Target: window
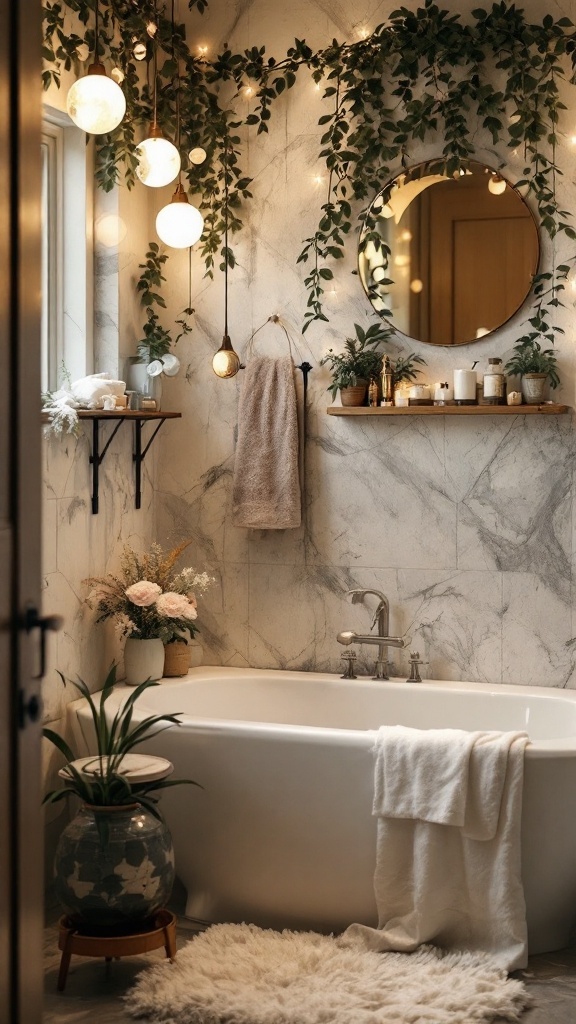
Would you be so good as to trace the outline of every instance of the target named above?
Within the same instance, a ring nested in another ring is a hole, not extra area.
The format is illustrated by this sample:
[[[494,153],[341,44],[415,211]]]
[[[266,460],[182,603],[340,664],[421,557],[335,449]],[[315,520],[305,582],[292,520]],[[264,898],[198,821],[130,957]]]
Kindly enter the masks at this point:
[[[91,147],[86,145],[86,136],[61,112],[45,106],[43,118],[41,148],[42,166],[42,390],[53,390],[62,385],[65,371],[74,380],[92,371],[92,174]]]

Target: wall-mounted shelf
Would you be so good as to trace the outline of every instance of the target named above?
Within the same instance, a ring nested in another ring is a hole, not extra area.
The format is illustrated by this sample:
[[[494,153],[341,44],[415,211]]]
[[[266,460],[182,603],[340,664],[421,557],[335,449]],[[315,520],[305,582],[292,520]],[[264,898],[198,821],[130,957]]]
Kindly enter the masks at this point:
[[[181,412],[117,410],[110,411],[96,410],[78,410],[78,415],[81,420],[92,420],[92,448],[89,460],[92,467],[92,513],[97,515],[99,508],[99,469],[114,437],[124,421],[132,421],[134,425],[134,446],[133,459],[135,466],[135,509],[141,508],[141,478],[143,461],[163,422],[167,419],[181,418]],[[117,421],[115,426],[102,449],[100,451],[100,433],[99,426],[101,421]],[[144,447],[142,445],[142,428],[144,423],[151,420],[159,422]]]
[[[332,406],[327,409],[328,415],[337,416],[488,416],[511,415],[558,415],[570,411],[570,407],[565,405],[545,403],[538,405],[498,406],[481,405],[469,406],[458,406],[454,405],[442,406],[427,405],[421,406],[397,407],[346,407]]]

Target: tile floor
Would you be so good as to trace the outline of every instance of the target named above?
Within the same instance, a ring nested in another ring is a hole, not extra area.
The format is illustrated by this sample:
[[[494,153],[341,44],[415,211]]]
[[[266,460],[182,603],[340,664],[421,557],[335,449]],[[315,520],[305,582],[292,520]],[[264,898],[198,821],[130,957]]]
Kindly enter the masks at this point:
[[[163,951],[159,950],[139,957],[130,957],[114,961],[108,969],[104,961],[76,956],[72,958],[65,990],[62,994],[55,991],[60,959],[57,922],[46,927],[45,940],[45,995],[44,1024],[134,1024],[134,1019],[124,1012],[122,997],[142,968],[163,956]],[[576,1024],[576,947],[561,952],[545,954],[531,958],[527,969],[517,974],[526,984],[533,997],[533,1006],[524,1013],[520,1024]],[[179,948],[192,938],[194,931],[182,919],[178,929],[178,944]]]

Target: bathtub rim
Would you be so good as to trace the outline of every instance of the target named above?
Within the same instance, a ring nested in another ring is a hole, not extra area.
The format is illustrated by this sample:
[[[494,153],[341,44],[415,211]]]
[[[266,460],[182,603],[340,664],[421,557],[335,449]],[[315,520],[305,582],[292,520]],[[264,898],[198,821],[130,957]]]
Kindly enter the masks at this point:
[[[412,689],[417,687],[428,692],[480,693],[488,697],[507,694],[576,704],[576,690],[513,684],[496,684],[461,681],[424,679],[419,683],[410,683],[401,677],[383,681],[360,675],[357,680],[345,680],[336,673],[306,672],[296,670],[239,668],[224,666],[201,666],[190,669],[183,677],[167,677],[159,681],[159,685],[173,692],[195,680],[206,681],[226,678],[251,679],[270,675],[303,685],[314,680],[333,685],[337,688],[353,688],[359,684],[386,691],[392,688]],[[183,713],[180,728],[198,729],[210,733],[226,731],[239,735],[257,737],[272,733],[278,740],[299,738],[303,741],[318,742],[338,742],[352,745],[365,744],[368,736],[377,734],[377,728],[365,730],[312,726],[195,716]],[[529,740],[525,755],[530,759],[555,758],[576,754],[576,734],[572,737]],[[115,686],[108,702],[109,709],[116,710],[135,689],[121,682]],[[146,703],[146,690],[139,698],[134,707],[134,719],[140,720],[150,713],[161,713],[158,708]],[[88,713],[88,704],[81,698],[68,705],[69,713],[75,715],[84,708]],[[168,707],[165,713],[178,713],[176,708]]]

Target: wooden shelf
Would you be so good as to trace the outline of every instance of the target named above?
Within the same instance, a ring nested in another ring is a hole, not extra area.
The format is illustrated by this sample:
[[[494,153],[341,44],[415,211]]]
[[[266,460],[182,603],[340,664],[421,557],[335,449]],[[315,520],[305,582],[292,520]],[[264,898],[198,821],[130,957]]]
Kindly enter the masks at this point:
[[[570,411],[570,406],[550,403],[545,403],[540,405],[496,406],[483,405],[465,406],[450,405],[444,406],[424,405],[420,406],[398,407],[346,407],[332,406],[327,409],[328,415],[335,416],[479,416],[526,415],[557,415],[566,413]]]
[[[92,468],[92,486],[91,505],[93,515],[99,512],[99,470],[112,441],[124,421],[131,421],[134,425],[134,441],[133,460],[135,468],[135,509],[141,509],[142,473],[142,466],[146,455],[164,421],[168,419],[181,418],[181,412],[136,410],[87,410],[77,409],[79,420],[92,420],[92,447],[89,456],[89,461]],[[101,443],[99,425],[101,421],[117,421],[114,427],[102,448]],[[157,421],[157,425],[146,443],[143,447],[142,430],[143,424],[148,421]],[[42,422],[50,422],[50,414],[42,412]]]

